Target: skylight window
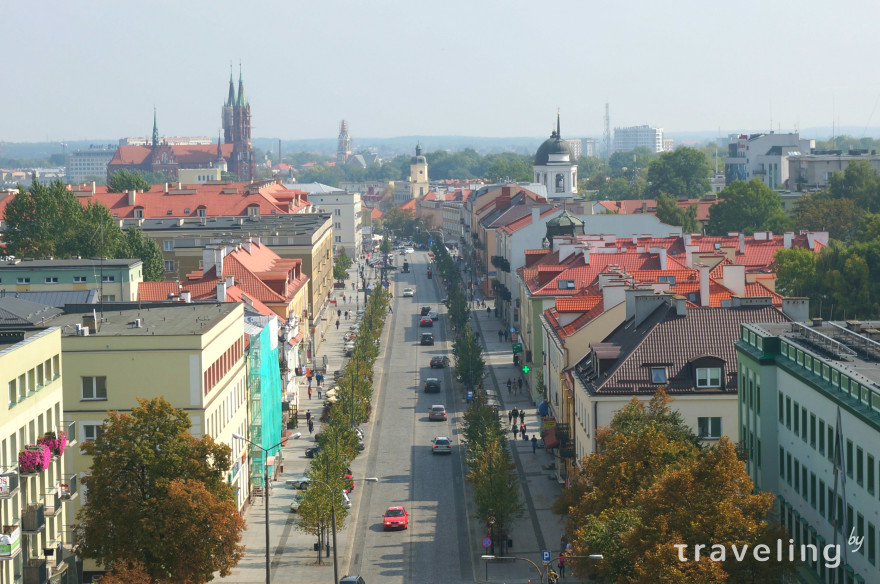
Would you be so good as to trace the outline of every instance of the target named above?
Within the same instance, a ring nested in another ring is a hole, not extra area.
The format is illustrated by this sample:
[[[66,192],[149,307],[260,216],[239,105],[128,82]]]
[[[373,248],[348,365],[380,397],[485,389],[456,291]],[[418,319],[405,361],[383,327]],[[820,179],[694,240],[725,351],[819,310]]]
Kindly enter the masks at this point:
[[[666,369],[662,367],[651,367],[651,375],[652,383],[658,384],[662,384],[667,382],[667,376]]]

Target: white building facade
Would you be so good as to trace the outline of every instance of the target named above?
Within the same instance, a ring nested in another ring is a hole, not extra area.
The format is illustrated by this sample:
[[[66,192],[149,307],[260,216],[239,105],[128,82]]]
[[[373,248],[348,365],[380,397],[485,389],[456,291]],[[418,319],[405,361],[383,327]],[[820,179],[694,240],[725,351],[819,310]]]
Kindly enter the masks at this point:
[[[360,257],[362,250],[363,229],[362,220],[362,202],[360,193],[355,193],[324,187],[331,190],[327,192],[309,192],[309,199],[320,212],[330,213],[333,224],[333,243],[334,249],[344,248],[348,256],[353,259]],[[304,185],[300,185],[301,190]]]
[[[557,114],[557,125],[550,138],[540,145],[536,153],[533,166],[533,180],[546,188],[548,199],[574,197],[577,193],[577,159],[572,153],[569,142],[561,137],[560,118]]]
[[[647,148],[652,152],[658,153],[663,151],[664,146],[663,133],[663,128],[657,128],[646,125],[640,126],[614,128],[613,152],[627,152],[639,147]]]
[[[772,189],[781,190],[789,188],[789,159],[810,153],[815,146],[815,140],[800,139],[797,133],[778,134],[770,133],[766,134],[741,135],[732,137],[728,147],[728,156],[725,160],[725,177],[727,185],[736,180],[750,181],[756,177]]]

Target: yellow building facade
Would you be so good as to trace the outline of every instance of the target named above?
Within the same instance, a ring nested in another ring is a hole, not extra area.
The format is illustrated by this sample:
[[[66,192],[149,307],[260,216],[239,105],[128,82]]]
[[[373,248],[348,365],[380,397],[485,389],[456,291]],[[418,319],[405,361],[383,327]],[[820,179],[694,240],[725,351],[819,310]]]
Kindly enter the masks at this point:
[[[421,146],[417,145],[416,150],[416,154],[411,160],[409,181],[411,198],[420,198],[427,194],[429,190],[428,163],[425,156],[423,156]]]
[[[39,331],[0,331],[0,380],[7,389],[7,407],[0,416],[0,532],[0,582],[44,582],[51,577],[53,582],[68,583],[76,582],[76,561],[72,551],[72,533],[70,529],[74,516],[71,502],[77,499],[77,480],[70,467],[70,456],[76,445],[75,429],[69,423],[63,407],[61,331],[57,326]]]

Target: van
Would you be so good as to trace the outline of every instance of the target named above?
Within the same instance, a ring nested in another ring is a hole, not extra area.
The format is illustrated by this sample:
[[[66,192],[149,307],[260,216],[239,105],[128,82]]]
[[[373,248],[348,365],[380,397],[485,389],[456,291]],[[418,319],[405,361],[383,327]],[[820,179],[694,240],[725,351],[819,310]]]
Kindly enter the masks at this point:
[[[339,584],[365,584],[364,579],[359,575],[354,576],[347,576],[339,580]]]

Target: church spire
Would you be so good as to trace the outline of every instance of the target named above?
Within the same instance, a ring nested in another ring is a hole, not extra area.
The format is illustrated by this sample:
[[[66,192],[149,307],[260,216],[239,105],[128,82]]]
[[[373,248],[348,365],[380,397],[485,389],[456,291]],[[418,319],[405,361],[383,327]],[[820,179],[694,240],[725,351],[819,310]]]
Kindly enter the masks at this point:
[[[242,107],[247,106],[247,101],[245,97],[241,72],[241,65],[240,67],[240,71],[238,87],[238,91],[237,106]]]
[[[158,146],[159,140],[159,136],[157,124],[157,117],[156,108],[154,105],[154,122],[152,136],[152,145],[154,148]]]
[[[222,154],[221,141],[222,131],[221,129],[218,133],[217,154],[218,161],[219,160],[223,158]]]
[[[230,69],[229,90],[228,97],[226,105],[229,106],[233,106],[235,103],[235,91],[234,87],[233,76],[232,63],[230,63]]]
[[[557,137],[561,139],[561,134],[560,115],[560,111],[558,107],[557,112],[557,125],[556,129]]]

